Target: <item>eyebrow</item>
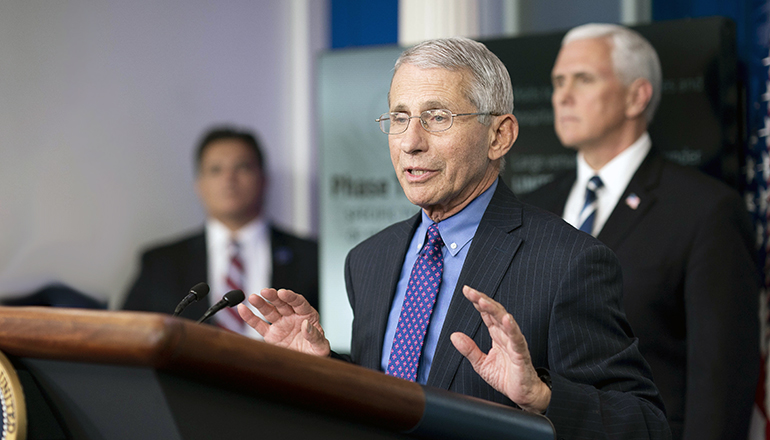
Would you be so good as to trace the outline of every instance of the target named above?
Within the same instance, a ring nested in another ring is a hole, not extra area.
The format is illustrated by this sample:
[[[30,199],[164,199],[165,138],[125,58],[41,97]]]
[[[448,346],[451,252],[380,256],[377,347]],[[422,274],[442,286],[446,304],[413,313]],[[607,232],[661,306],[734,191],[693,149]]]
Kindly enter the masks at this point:
[[[586,71],[576,71],[578,72],[561,73],[551,76],[551,80],[554,81],[562,79],[569,77],[576,78],[595,78],[599,76],[598,74]]]
[[[434,100],[424,103],[425,110],[426,109],[431,109],[446,108],[450,105],[449,104],[435,100]]]
[[[444,109],[449,107],[450,105],[446,103],[436,100],[427,101],[421,105],[422,110],[420,110],[421,112],[427,110],[440,109]],[[400,104],[391,109],[391,112],[406,112],[406,105]]]

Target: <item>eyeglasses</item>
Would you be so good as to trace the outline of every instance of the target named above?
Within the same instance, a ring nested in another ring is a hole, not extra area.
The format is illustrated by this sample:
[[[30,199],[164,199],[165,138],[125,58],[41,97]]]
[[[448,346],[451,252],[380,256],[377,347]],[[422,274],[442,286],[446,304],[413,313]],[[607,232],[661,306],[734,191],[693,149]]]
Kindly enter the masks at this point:
[[[385,113],[376,119],[382,132],[389,135],[395,135],[403,133],[407,130],[411,119],[415,118],[419,118],[422,127],[427,131],[433,133],[445,131],[452,127],[453,123],[454,117],[475,115],[477,116],[486,115],[499,116],[498,114],[492,113],[467,113],[453,114],[450,110],[444,109],[425,110],[418,116],[410,116],[406,113],[400,112]]]

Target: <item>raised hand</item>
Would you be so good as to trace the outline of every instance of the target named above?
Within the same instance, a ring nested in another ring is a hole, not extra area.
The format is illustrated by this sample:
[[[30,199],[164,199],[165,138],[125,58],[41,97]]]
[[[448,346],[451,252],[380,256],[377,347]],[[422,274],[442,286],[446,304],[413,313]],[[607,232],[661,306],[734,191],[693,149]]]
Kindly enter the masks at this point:
[[[487,354],[483,353],[471,338],[460,332],[453,333],[450,337],[453,344],[458,351],[469,360],[475,371],[491,386],[507,396],[524,410],[541,413],[546,410],[550,401],[551,391],[540,379],[532,363],[526,340],[515,320],[501,305],[484,294],[468,286],[464,286],[462,292],[480,313],[492,339],[492,347]]]
[[[257,316],[244,304],[238,304],[238,311],[242,319],[264,337],[265,342],[309,354],[320,356],[328,356],[330,352],[330,345],[320,324],[319,314],[307,301],[302,295],[286,289],[276,290],[271,288],[262,290],[259,295],[253,294],[249,296],[248,301],[264,316],[264,320]]]

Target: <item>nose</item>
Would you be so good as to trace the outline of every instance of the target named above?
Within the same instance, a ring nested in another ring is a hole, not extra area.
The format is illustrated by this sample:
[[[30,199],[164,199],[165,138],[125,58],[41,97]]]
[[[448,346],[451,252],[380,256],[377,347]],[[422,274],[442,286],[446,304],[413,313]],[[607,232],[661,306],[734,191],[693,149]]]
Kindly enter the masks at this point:
[[[400,149],[406,153],[412,154],[425,150],[425,138],[428,133],[422,126],[419,118],[415,118],[411,119],[406,131],[399,135],[395,135],[397,136]]]
[[[554,88],[552,95],[552,103],[555,108],[558,105],[568,105],[574,102],[574,98],[572,88],[572,84],[570,81],[566,81],[565,83],[561,85]]]
[[[237,181],[237,169],[234,167],[228,167],[223,171],[224,177],[226,182],[231,183]]]

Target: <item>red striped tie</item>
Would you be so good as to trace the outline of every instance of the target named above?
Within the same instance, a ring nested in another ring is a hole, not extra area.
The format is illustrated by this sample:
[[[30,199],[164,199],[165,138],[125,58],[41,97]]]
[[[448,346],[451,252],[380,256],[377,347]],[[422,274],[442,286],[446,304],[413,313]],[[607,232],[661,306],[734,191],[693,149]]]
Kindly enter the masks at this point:
[[[240,252],[240,245],[234,238],[229,245],[229,263],[225,281],[226,286],[228,291],[237,289],[242,291],[244,287],[245,269]],[[245,323],[239,315],[235,307],[227,307],[224,312],[218,314],[218,324],[223,327],[241,334],[245,328]]]

